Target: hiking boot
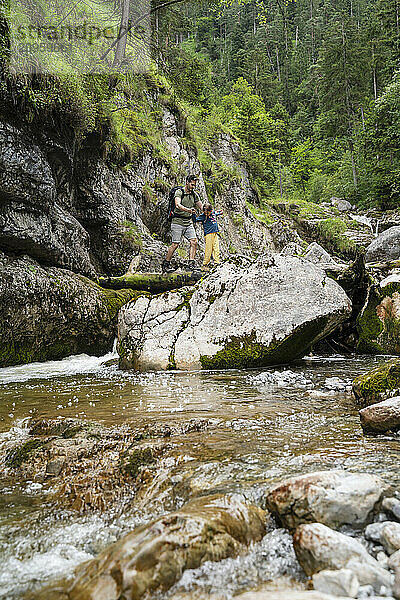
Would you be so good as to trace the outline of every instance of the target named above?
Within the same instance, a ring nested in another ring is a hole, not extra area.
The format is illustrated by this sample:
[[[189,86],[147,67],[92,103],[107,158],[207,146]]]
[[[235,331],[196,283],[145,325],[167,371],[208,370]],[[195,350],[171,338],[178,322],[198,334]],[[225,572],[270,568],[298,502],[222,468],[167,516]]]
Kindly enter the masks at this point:
[[[191,271],[195,271],[199,269],[199,268],[196,261],[194,260],[189,260],[188,265],[189,270]]]
[[[167,274],[172,273],[176,270],[171,266],[171,261],[166,261],[168,260],[164,259],[161,266],[162,270],[162,273]]]

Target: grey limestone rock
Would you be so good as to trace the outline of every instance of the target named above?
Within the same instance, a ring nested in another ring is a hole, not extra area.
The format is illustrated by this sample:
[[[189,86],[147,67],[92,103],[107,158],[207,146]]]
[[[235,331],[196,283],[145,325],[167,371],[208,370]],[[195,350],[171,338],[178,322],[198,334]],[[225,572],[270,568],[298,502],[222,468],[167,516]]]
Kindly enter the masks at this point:
[[[343,290],[320,269],[307,261],[298,258],[277,256],[263,256],[251,264],[227,262],[198,284],[193,292],[181,290],[147,300],[141,299],[128,305],[121,311],[119,321],[119,346],[124,366],[142,370],[174,367],[182,369],[248,367],[287,362],[305,354],[311,344],[334,330],[351,312],[350,302]]]
[[[366,249],[366,263],[378,262],[382,262],[400,259],[400,226],[393,226],[381,233]]]

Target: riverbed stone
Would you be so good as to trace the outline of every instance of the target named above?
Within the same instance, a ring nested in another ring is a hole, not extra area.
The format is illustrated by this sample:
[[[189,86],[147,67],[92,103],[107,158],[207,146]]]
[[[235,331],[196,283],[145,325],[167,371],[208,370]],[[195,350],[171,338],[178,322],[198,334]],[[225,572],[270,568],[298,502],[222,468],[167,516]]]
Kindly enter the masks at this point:
[[[400,428],[400,395],[366,407],[360,410],[359,413],[361,424],[364,432],[369,433],[384,433],[388,431],[397,432]]]
[[[380,538],[381,543],[385,549],[388,554],[391,555],[400,549],[400,523],[394,522],[389,522],[383,527]]]
[[[400,394],[400,359],[395,358],[359,376],[353,381],[352,390],[358,405],[362,407],[366,407],[380,402],[389,398],[399,396]]]
[[[296,591],[290,590],[285,591],[273,592],[265,591],[267,592],[249,592],[235,596],[235,600],[344,600],[349,597],[340,597],[313,590]]]
[[[360,585],[372,585],[378,593],[383,585],[388,589],[392,584],[392,576],[371,556],[360,542],[355,539],[331,529],[320,523],[298,525],[293,537],[293,543],[295,552],[300,564],[307,575],[311,576],[323,570],[336,570],[344,568],[352,570],[357,576]]]
[[[307,248],[303,258],[315,264],[319,264],[321,266],[335,266],[338,264],[323,247],[316,242],[312,242]]]
[[[382,509],[387,512],[391,513],[399,522],[400,520],[400,501],[398,498],[392,497],[387,497],[383,500],[382,505]]]
[[[346,523],[354,527],[362,527],[371,520],[378,508],[387,487],[383,480],[377,476],[364,473],[353,473],[345,471],[322,471],[299,476],[295,476],[280,483],[268,491],[266,499],[266,505],[269,511],[277,515],[284,526],[292,530],[302,523],[319,522],[336,529]]]
[[[217,561],[236,555],[252,542],[261,540],[265,532],[267,519],[267,514],[259,508],[245,503],[240,496],[213,496],[199,499],[187,504],[180,511],[166,515],[147,525],[141,526],[102,552],[99,556],[77,568],[74,580],[67,590],[70,600],[98,600],[102,581],[106,582],[109,595],[106,600],[115,600],[121,597],[137,600],[154,590],[166,591],[178,580],[186,569],[195,569],[207,561]]]
[[[355,573],[349,569],[341,569],[337,570],[324,570],[314,574],[312,577],[313,585],[315,590],[335,596],[342,596],[354,598],[357,596],[359,588],[359,582]]]
[[[194,290],[172,292],[151,299],[147,305],[143,300],[130,303],[119,314],[119,349],[122,367],[142,370],[174,368],[183,369],[251,367],[287,362],[304,355],[313,343],[331,333],[351,312],[351,303],[344,291],[318,267],[303,259],[281,255],[262,256],[255,261],[227,262],[198,284]]]
[[[366,539],[380,544],[380,540],[383,527],[388,523],[390,522],[388,521],[382,521],[384,522],[379,522],[368,524],[364,531],[364,535]]]

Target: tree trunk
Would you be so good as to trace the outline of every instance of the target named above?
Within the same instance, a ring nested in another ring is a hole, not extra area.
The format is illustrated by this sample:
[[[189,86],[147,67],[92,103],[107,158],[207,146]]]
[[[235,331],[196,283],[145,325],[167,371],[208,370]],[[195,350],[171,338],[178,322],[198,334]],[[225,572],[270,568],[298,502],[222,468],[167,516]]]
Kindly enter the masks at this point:
[[[147,291],[153,294],[175,289],[190,285],[195,285],[202,276],[201,272],[188,272],[189,273],[163,275],[158,273],[137,273],[130,275],[126,275],[119,277],[99,278],[98,283],[102,288],[115,290],[124,289],[130,289],[140,291]]]
[[[127,41],[127,35],[129,27],[130,0],[123,0],[121,20],[114,60],[113,63],[113,67],[119,66],[123,60],[125,56],[126,47]]]

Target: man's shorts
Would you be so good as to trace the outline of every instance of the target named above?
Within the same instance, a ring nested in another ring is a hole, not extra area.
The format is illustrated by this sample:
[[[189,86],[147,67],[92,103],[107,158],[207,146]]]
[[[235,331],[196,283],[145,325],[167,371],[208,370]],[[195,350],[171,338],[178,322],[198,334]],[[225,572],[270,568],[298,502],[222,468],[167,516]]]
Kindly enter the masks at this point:
[[[187,226],[171,223],[171,229],[172,243],[180,243],[183,235],[189,240],[197,238],[193,223],[191,223]]]

